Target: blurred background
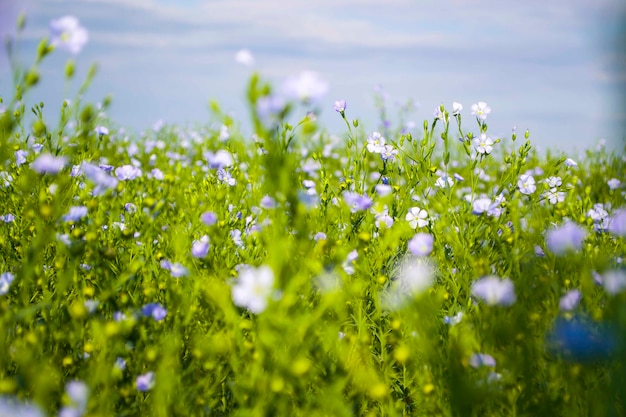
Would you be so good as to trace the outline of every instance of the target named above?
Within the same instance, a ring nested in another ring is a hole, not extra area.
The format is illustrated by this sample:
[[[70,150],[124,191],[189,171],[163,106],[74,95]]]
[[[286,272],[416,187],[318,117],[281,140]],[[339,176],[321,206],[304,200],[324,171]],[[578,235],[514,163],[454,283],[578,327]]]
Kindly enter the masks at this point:
[[[244,86],[252,70],[277,83],[304,70],[316,71],[331,87],[320,108],[320,122],[332,132],[341,134],[345,127],[331,106],[336,99],[346,99],[348,118],[358,118],[368,131],[379,129],[380,121],[374,98],[375,89],[384,93],[388,117],[396,123],[400,107],[410,102],[416,105],[405,120],[415,122],[418,130],[424,119],[432,120],[435,108],[442,103],[451,110],[453,100],[462,103],[465,123],[472,123],[470,104],[485,100],[493,110],[487,121],[491,135],[509,138],[515,125],[519,134],[530,128],[532,143],[540,149],[559,148],[569,152],[595,146],[603,138],[612,149],[622,149],[626,135],[626,38],[623,0],[571,0],[504,2],[497,0],[450,0],[442,2],[406,0],[293,0],[287,1],[265,0],[0,0],[0,34],[4,38],[15,31],[15,21],[19,12],[27,12],[27,23],[18,52],[22,65],[31,65],[40,37],[49,36],[49,20],[73,14],[89,32],[89,42],[76,58],[78,79],[68,86],[63,77],[64,64],[72,55],[58,49],[41,64],[42,82],[27,98],[27,103],[45,101],[48,117],[57,121],[56,110],[64,98],[71,98],[90,64],[97,61],[100,69],[86,99],[99,102],[108,93],[114,97],[109,116],[118,124],[135,131],[151,128],[158,119],[170,124],[203,123],[209,120],[208,101],[213,98],[239,121],[247,120]],[[7,100],[12,94],[10,70],[4,53],[0,59],[0,95]],[[243,48],[250,50],[256,63],[251,67],[237,63],[234,55]]]

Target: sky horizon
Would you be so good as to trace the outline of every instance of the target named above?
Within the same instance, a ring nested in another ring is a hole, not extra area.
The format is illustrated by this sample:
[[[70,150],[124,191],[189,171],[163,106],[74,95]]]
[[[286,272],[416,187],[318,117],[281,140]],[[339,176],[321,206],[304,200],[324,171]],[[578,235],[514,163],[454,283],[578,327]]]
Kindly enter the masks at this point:
[[[12,32],[16,15],[25,10],[28,19],[19,50],[22,64],[32,61],[39,39],[49,35],[49,21],[67,15],[76,16],[89,33],[89,41],[76,57],[77,77],[69,87],[63,79],[64,64],[72,55],[58,49],[41,64],[42,83],[26,98],[31,104],[42,100],[52,110],[75,91],[91,62],[98,62],[99,71],[85,99],[96,102],[111,93],[114,101],[108,113],[113,121],[136,131],[148,129],[159,119],[169,124],[204,123],[210,119],[208,101],[215,99],[225,111],[240,121],[248,119],[244,95],[247,78],[255,70],[277,86],[285,78],[310,69],[329,83],[329,92],[321,103],[320,124],[335,133],[343,133],[346,127],[331,106],[337,98],[348,102],[347,117],[356,118],[371,132],[379,128],[374,98],[374,86],[381,85],[386,95],[389,114],[397,114],[399,106],[411,100],[418,104],[408,119],[416,123],[418,133],[424,119],[432,120],[435,108],[442,103],[450,110],[454,101],[462,103],[465,128],[472,126],[471,104],[484,100],[493,109],[487,120],[491,136],[509,138],[514,125],[520,134],[529,128],[533,144],[539,148],[580,149],[594,146],[601,137],[619,148],[624,144],[626,119],[621,96],[626,84],[626,55],[614,42],[620,34],[620,16],[624,10],[619,0],[542,2],[531,0],[523,4],[503,4],[495,0],[449,0],[446,12],[440,5],[409,0],[320,0],[314,4],[301,0],[286,3],[270,0],[183,0],[61,0],[34,1],[0,0],[0,36]],[[11,78],[4,53],[0,62],[0,96],[11,98]],[[235,62],[235,55],[241,48],[251,50],[256,62],[252,69]]]

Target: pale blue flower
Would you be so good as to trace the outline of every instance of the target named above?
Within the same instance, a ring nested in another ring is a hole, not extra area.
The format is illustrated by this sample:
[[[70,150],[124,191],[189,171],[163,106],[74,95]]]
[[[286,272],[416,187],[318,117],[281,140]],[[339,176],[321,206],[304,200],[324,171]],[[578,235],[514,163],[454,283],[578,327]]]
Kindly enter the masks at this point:
[[[347,107],[346,101],[344,100],[337,100],[336,102],[335,100],[333,107],[334,111],[338,112],[342,114],[344,113]]]
[[[42,154],[34,160],[30,166],[35,171],[42,174],[58,174],[65,166],[67,162],[67,158],[63,156],[59,157],[56,157],[50,154]]]
[[[193,242],[191,251],[192,255],[196,258],[203,258],[207,256],[210,246],[210,241],[209,236],[205,235],[200,238],[200,239]]]
[[[612,233],[622,237],[626,236],[626,209],[620,209],[615,211],[613,215],[610,219],[608,229]]]
[[[79,53],[88,41],[88,33],[86,29],[80,25],[79,20],[73,16],[65,16],[51,21],[50,20],[51,45],[55,47],[59,47],[75,55]]]
[[[561,311],[570,311],[575,309],[578,305],[580,301],[581,297],[581,292],[577,289],[573,289],[568,292],[560,298],[559,305]]]
[[[345,191],[343,194],[343,197],[347,205],[351,208],[351,212],[363,211],[368,209],[372,206],[373,202],[371,198],[366,195],[361,195],[357,193],[349,191]]]
[[[122,166],[115,169],[115,174],[118,179],[122,181],[126,181],[133,180],[137,178],[142,176],[142,171],[138,168],[133,165],[126,164]]]
[[[214,153],[210,151],[203,154],[206,159],[210,168],[213,169],[223,169],[229,167],[233,165],[233,158],[230,152],[226,150],[219,150]]]
[[[487,354],[480,353],[476,353],[471,356],[469,360],[469,364],[474,368],[488,367],[492,367],[492,368],[496,366],[496,361],[491,355]]]
[[[202,223],[208,226],[214,225],[217,221],[217,216],[215,213],[211,212],[205,212],[201,215],[201,219]]]
[[[491,153],[493,149],[494,141],[484,133],[481,133],[479,136],[474,138],[473,141],[474,148],[477,153],[487,155]]]
[[[154,386],[156,382],[156,378],[154,372],[150,372],[140,375],[136,378],[136,387],[138,391],[145,392],[150,391]]]
[[[148,317],[152,317],[154,320],[159,321],[163,320],[167,315],[167,311],[161,304],[157,303],[150,303],[143,306],[141,312],[143,316]]]
[[[444,323],[448,325],[453,326],[461,322],[463,317],[463,312],[458,312],[456,315],[452,316],[447,316],[447,314],[444,318]]]
[[[584,229],[570,221],[566,221],[563,225],[549,230],[546,234],[546,243],[549,250],[557,255],[563,255],[570,251],[574,251],[580,249],[584,240],[586,237],[587,233]]]
[[[10,272],[5,272],[0,275],[0,296],[3,295],[7,294],[13,281],[14,281],[14,275]]]
[[[453,102],[452,109],[453,107],[453,114],[454,116],[459,115],[463,108],[462,104],[457,102]]]
[[[616,295],[626,290],[626,272],[623,270],[609,270],[601,275],[601,279],[602,285],[607,293],[611,295]]]
[[[433,249],[434,240],[433,236],[427,233],[417,233],[408,243],[408,248],[411,253],[416,256],[421,257],[429,255]]]
[[[510,306],[516,302],[516,296],[513,282],[509,278],[501,279],[496,276],[486,276],[472,283],[471,288],[471,292],[473,296],[484,301],[487,305],[494,306]]]
[[[69,213],[62,217],[65,222],[77,222],[87,216],[88,212],[88,210],[86,206],[74,206],[70,207]]]
[[[607,183],[608,185],[610,190],[615,190],[619,188],[621,184],[621,182],[620,180],[616,178],[613,178],[607,181]]]
[[[527,195],[533,194],[536,190],[536,185],[535,180],[533,176],[529,174],[523,174],[519,177],[517,185],[520,193]]]
[[[44,417],[45,415],[43,411],[36,405],[21,401],[15,398],[3,396],[0,396],[0,416],[5,417]]]
[[[315,234],[313,238],[315,241],[324,240],[328,239],[327,238],[326,234],[322,232],[319,232]]]
[[[385,138],[378,132],[373,132],[372,135],[368,136],[367,141],[367,148],[369,152],[374,153],[383,153],[386,142]]]
[[[25,163],[26,161],[27,151],[23,150],[18,150],[15,152],[16,164],[18,167]]]
[[[95,132],[101,137],[109,134],[109,129],[103,126],[98,126],[95,128]]]

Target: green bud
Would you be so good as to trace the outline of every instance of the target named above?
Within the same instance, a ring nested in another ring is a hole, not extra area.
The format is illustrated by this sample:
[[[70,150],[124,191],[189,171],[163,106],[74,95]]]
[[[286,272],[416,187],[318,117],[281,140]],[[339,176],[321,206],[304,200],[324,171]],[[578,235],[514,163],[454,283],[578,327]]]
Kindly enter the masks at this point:
[[[40,42],[37,49],[37,61],[39,61],[42,59],[54,49],[51,45],[48,44],[48,40],[44,37]]]
[[[75,64],[74,60],[71,59],[67,61],[65,68],[65,76],[67,79],[71,79],[74,76],[75,72]]]
[[[40,77],[36,70],[32,68],[26,75],[25,79],[25,83],[27,87],[31,87],[37,84],[40,78]]]
[[[359,124],[358,120],[356,119],[354,119],[352,123],[355,128],[357,128]]]
[[[90,105],[86,105],[81,112],[80,117],[81,122],[83,123],[87,123],[91,121],[94,117],[95,114],[92,106]]]
[[[528,128],[525,132],[525,136],[524,134],[525,139],[528,139],[530,134]]]
[[[20,14],[17,19],[17,28],[18,32],[20,32],[25,28],[26,24],[26,17],[25,13],[20,13]]]
[[[36,137],[40,137],[45,135],[46,131],[46,125],[40,120],[36,120],[33,124],[32,129],[33,133]]]
[[[424,120],[423,126],[424,130],[427,130],[428,128],[428,121],[426,120]]]

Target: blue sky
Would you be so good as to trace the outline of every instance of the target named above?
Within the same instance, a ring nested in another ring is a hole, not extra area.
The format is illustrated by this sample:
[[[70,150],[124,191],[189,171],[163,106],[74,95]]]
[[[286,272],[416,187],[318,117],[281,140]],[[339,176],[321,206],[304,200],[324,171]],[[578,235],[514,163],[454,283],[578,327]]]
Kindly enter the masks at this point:
[[[247,116],[244,99],[245,82],[252,70],[234,62],[234,54],[243,47],[251,50],[257,60],[254,68],[274,83],[305,70],[317,71],[331,85],[320,118],[331,131],[342,133],[341,119],[332,110],[333,101],[343,97],[348,103],[347,117],[357,118],[372,132],[378,125],[373,95],[375,85],[383,85],[391,115],[410,98],[419,105],[409,118],[420,125],[441,102],[449,108],[454,100],[463,103],[466,123],[471,121],[470,104],[485,100],[493,110],[488,121],[492,135],[509,137],[513,125],[521,132],[530,128],[533,141],[538,147],[581,148],[595,144],[600,137],[616,143],[624,138],[625,114],[619,95],[626,84],[626,53],[620,51],[613,42],[620,29],[621,0],[528,0],[521,2],[494,0],[451,0],[445,1],[383,0],[213,0],[209,1],[139,0],[0,0],[0,35],[10,32],[17,12],[24,9],[29,17],[20,52],[23,63],[31,61],[39,38],[48,35],[48,21],[71,13],[89,30],[90,41],[77,58],[79,78],[93,61],[99,63],[99,72],[86,98],[96,102],[109,93],[113,96],[112,120],[139,132],[161,119],[168,123],[205,122],[209,120],[208,101],[216,98],[224,109],[243,121]],[[32,103],[42,101],[51,109],[74,92],[78,84],[68,87],[62,79],[63,66],[69,55],[59,49],[40,66],[43,82],[27,99]],[[12,87],[5,57],[0,60],[0,94],[7,97]]]

